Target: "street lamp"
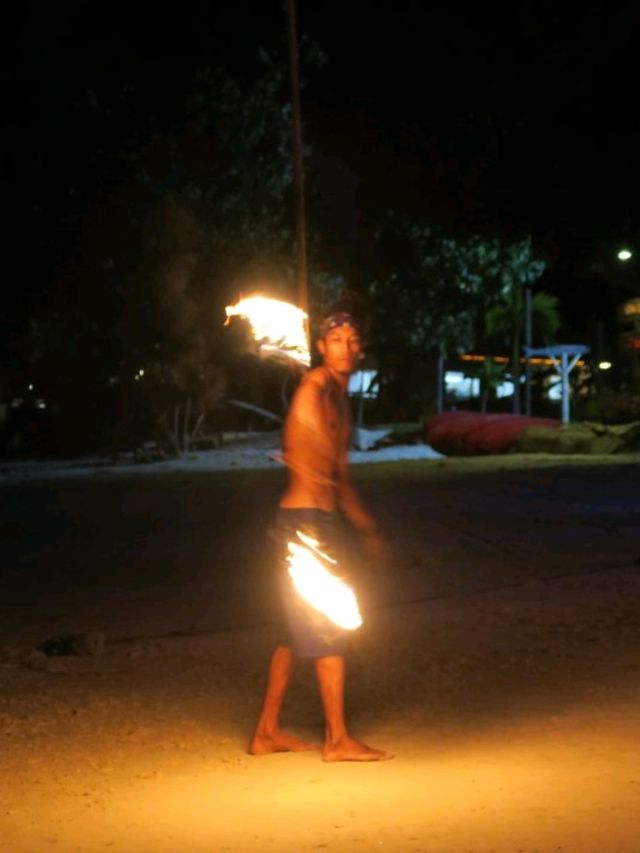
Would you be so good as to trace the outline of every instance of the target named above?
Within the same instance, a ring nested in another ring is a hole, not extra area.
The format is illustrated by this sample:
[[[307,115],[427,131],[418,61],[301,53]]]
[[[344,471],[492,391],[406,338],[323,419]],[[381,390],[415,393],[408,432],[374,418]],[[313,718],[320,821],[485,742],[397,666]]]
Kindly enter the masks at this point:
[[[629,249],[623,248],[617,252],[617,257],[620,261],[625,262],[632,258],[632,253]]]

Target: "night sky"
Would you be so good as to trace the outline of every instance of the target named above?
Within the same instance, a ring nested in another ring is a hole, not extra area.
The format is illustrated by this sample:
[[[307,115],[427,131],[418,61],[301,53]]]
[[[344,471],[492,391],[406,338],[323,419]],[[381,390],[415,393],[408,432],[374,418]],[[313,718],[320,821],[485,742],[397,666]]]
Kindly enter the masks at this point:
[[[299,31],[327,56],[322,68],[302,68],[305,143],[309,146],[310,218],[323,235],[328,264],[358,285],[375,275],[384,260],[374,239],[376,226],[389,210],[461,234],[479,231],[515,238],[530,232],[549,263],[542,286],[560,295],[565,312],[565,336],[587,335],[592,316],[605,314],[608,322],[619,294],[636,295],[633,261],[623,270],[614,255],[617,247],[638,245],[640,123],[638,118],[636,53],[640,6],[636,3],[583,3],[576,12],[558,3],[471,4],[345,0],[299,1]],[[285,16],[279,0],[221,2],[188,0],[165,7],[145,1],[103,3],[80,0],[24,0],[5,18],[2,57],[2,186],[5,325],[23,320],[30,301],[42,298],[57,267],[72,255],[87,212],[118,178],[117,149],[173,127],[189,81],[203,65],[222,65],[249,81],[256,72],[258,48],[265,47],[286,59]]]

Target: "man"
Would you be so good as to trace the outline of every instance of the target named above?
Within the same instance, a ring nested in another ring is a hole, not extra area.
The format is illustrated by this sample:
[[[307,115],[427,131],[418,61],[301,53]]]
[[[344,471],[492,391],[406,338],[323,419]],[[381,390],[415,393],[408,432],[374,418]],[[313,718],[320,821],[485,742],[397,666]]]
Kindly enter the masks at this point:
[[[351,314],[338,311],[328,316],[322,324],[318,348],[324,363],[306,374],[294,397],[284,427],[283,458],[289,469],[289,484],[279,503],[278,526],[282,534],[293,536],[297,530],[306,528],[330,548],[337,549],[338,513],[343,513],[364,539],[369,555],[380,560],[385,549],[374,521],[361,502],[348,476],[347,460],[352,428],[347,392],[348,379],[361,358],[362,344],[358,323]],[[376,761],[392,758],[389,753],[369,746],[351,737],[347,731],[344,714],[344,691],[345,669],[343,632],[318,622],[300,600],[283,567],[281,577],[286,634],[273,652],[262,710],[248,750],[255,755],[318,748],[283,731],[279,728],[279,715],[292,673],[295,656],[314,659],[325,719],[325,740],[321,750],[324,761]]]

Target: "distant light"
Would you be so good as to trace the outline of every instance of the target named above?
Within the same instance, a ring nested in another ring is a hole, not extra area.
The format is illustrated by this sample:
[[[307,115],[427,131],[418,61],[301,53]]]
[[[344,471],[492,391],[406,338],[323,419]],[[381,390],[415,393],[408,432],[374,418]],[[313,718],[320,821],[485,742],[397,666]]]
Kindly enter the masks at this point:
[[[361,395],[366,399],[376,399],[379,393],[379,383],[374,381],[377,374],[376,370],[368,370],[357,370],[349,377],[348,386],[348,393],[351,395]]]
[[[34,389],[34,385],[29,383],[28,388],[29,391],[33,391]]]
[[[500,399],[500,398],[511,397],[514,392],[514,382],[507,380],[501,382],[496,386],[495,391],[496,397]]]
[[[480,395],[480,378],[468,376],[462,371],[451,371],[449,370],[445,372],[445,388],[447,392],[456,399],[471,399]]]
[[[139,376],[143,376],[144,374],[144,369],[140,369],[139,372]]]
[[[631,251],[627,249],[621,249],[617,254],[617,258],[622,261],[625,262],[631,259],[632,255]]]
[[[562,383],[559,375],[551,378],[548,384],[547,389],[547,396],[549,400],[554,401],[560,401],[562,398]]]
[[[598,364],[598,368],[601,370],[608,370],[612,367],[612,363],[608,361],[602,361]]]

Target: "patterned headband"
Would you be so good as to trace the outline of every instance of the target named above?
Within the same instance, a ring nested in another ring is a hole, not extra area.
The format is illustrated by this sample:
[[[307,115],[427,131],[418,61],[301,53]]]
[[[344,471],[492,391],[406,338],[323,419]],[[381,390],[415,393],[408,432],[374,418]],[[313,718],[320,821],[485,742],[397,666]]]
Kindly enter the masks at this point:
[[[320,335],[322,339],[332,330],[339,327],[347,326],[351,326],[360,332],[360,325],[354,316],[348,313],[337,313],[326,318],[321,325],[320,330]]]

